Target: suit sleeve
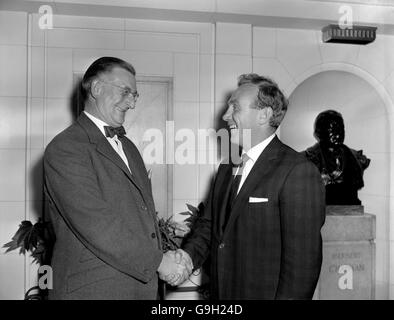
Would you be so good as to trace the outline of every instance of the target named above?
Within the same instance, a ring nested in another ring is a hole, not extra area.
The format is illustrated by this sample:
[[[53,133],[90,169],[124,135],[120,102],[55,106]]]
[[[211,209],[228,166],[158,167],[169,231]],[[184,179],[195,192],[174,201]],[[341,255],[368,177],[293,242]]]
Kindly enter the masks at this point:
[[[50,200],[57,208],[68,226],[83,244],[98,257],[116,269],[133,277],[143,282],[149,282],[154,276],[162,258],[162,251],[149,245],[146,235],[141,232],[134,232],[128,228],[120,216],[114,212],[106,200],[102,198],[97,179],[89,157],[83,145],[76,143],[51,143],[46,150],[44,158],[45,181]]]
[[[282,251],[280,274],[276,299],[311,299],[313,295],[320,273],[322,258],[322,246],[321,229],[325,220],[325,190],[319,173],[316,167],[310,162],[303,162],[296,165],[289,174],[285,182],[280,195],[280,208]]]
[[[186,251],[190,256],[193,262],[194,268],[197,269],[201,267],[210,254],[211,246],[212,222],[213,195],[214,191],[215,181],[211,187],[208,198],[207,204],[205,207],[203,215],[197,220],[191,230],[189,235],[187,236],[182,244],[182,249]]]

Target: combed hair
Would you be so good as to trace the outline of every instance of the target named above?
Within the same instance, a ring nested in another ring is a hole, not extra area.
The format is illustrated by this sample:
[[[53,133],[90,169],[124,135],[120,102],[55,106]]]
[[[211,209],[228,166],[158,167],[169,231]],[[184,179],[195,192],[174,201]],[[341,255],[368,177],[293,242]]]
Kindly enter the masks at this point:
[[[81,83],[81,93],[83,101],[87,100],[91,86],[92,81],[100,75],[104,73],[109,72],[116,67],[122,68],[130,72],[134,77],[136,73],[134,67],[129,63],[121,59],[114,57],[101,57],[93,62],[89,67],[85,73]]]
[[[250,73],[241,75],[238,79],[238,87],[245,84],[253,84],[257,86],[259,90],[257,96],[256,107],[260,109],[264,108],[269,107],[273,110],[273,114],[269,122],[272,127],[278,128],[284,117],[288,107],[288,101],[287,99],[279,88],[276,82],[269,78],[254,73]]]

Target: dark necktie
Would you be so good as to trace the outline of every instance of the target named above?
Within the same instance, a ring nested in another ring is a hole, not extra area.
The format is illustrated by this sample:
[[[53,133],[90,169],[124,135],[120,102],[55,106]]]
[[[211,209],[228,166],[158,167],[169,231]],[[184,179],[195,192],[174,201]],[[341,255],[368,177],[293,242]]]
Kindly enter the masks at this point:
[[[246,153],[242,155],[242,162],[239,166],[232,170],[236,170],[235,175],[236,176],[232,179],[232,183],[229,196],[228,199],[226,210],[225,221],[224,219],[223,230],[226,225],[229,219],[230,215],[234,202],[235,198],[236,198],[239,186],[242,178],[243,170],[247,161],[250,159],[248,155]]]
[[[107,137],[113,138],[116,134],[119,137],[123,137],[126,133],[124,127],[122,126],[114,128],[115,127],[108,126],[104,126],[104,128],[106,136]]]

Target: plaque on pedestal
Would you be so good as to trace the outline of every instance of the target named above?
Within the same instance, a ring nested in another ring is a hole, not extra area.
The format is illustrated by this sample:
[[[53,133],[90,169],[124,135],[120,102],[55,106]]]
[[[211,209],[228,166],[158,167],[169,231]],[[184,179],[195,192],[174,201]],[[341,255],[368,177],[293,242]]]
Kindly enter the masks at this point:
[[[375,237],[375,216],[364,212],[363,206],[327,206],[327,211],[326,222],[322,229],[323,245],[323,262],[319,282],[315,294],[315,298],[327,300],[332,299],[344,300],[365,299],[374,299],[375,293],[375,245],[374,241]]]

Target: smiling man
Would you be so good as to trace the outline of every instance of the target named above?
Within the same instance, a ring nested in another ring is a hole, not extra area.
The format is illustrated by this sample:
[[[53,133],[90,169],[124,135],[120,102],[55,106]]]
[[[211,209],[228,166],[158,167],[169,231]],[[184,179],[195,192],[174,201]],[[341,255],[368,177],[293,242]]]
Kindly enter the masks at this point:
[[[305,157],[282,143],[275,133],[286,113],[288,102],[279,88],[272,80],[253,74],[247,74],[240,77],[238,85],[228,102],[228,108],[223,118],[228,124],[231,134],[231,142],[242,147],[242,164],[236,167],[227,162],[220,165],[203,217],[198,220],[177,258],[192,262],[195,268],[199,268],[207,258],[211,258],[210,279],[212,299],[311,299],[319,277],[322,259],[322,249],[321,228],[325,219],[324,187],[318,171]],[[250,133],[245,136],[246,129]]]
[[[136,147],[125,135],[125,131],[122,125],[129,109],[134,109],[138,96],[134,68],[128,63],[117,58],[104,57],[93,62],[84,75],[82,82],[82,92],[85,108],[75,123],[56,136],[47,147],[44,156],[45,190],[49,206],[49,211],[56,235],[56,241],[52,260],[53,276],[53,288],[49,295],[49,299],[156,299],[158,291],[158,276],[164,279],[169,275],[187,273],[185,267],[174,263],[174,253],[162,254],[160,234],[156,219],[156,213],[150,184],[144,163]]]

